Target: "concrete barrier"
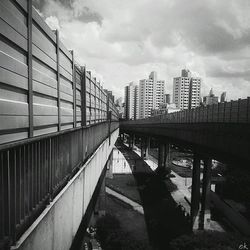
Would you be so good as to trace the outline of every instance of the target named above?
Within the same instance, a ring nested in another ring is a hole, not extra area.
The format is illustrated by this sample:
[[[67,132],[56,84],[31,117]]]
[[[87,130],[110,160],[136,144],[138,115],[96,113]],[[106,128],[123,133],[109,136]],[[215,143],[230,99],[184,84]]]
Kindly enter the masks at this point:
[[[80,224],[84,216],[100,176],[108,159],[119,133],[119,129],[118,129],[111,134],[111,142],[109,145],[109,137],[104,141],[78,172],[69,182],[65,187],[49,205],[37,219],[22,236],[16,244],[17,245],[11,247],[12,250],[16,249],[21,250],[68,250],[70,247]]]

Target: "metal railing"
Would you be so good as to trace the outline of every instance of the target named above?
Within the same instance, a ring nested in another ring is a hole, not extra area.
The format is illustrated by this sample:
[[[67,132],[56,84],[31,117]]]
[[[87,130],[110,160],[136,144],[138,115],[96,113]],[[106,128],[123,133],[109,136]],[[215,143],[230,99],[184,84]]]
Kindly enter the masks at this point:
[[[212,105],[209,105],[205,107],[198,107],[193,109],[180,111],[167,114],[164,114],[142,119],[137,120],[123,121],[122,124],[138,124],[161,123],[250,123],[250,96],[246,99],[240,99],[235,101],[220,103]]]
[[[109,128],[111,133],[118,128],[119,124],[116,122],[112,122],[111,127],[107,121],[90,127],[82,128],[77,128],[70,131],[66,131],[48,138],[35,138],[30,141],[25,141],[17,143],[12,147],[8,147],[0,151],[0,249],[4,249],[14,243],[32,223],[36,219],[46,206],[60,191],[79,168],[101,143],[104,140],[109,136]]]

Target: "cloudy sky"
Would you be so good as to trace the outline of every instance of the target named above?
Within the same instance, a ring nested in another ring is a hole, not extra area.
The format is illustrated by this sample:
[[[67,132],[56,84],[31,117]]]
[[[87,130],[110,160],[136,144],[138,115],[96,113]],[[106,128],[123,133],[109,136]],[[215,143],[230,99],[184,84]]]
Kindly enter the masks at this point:
[[[137,82],[141,79],[147,78],[150,72],[154,70],[158,72],[158,78],[166,80],[167,84],[167,92],[172,93],[172,87],[173,77],[179,76],[182,68],[189,68],[193,74],[203,78],[202,95],[206,95],[211,87],[218,96],[223,91],[227,91],[227,100],[250,97],[250,0],[135,0],[33,0],[34,6],[41,14],[52,29],[59,29],[61,39],[68,49],[73,49],[79,63],[94,71],[98,79],[102,81],[105,88],[109,88],[115,93],[116,97],[123,96],[124,85],[132,81]]]

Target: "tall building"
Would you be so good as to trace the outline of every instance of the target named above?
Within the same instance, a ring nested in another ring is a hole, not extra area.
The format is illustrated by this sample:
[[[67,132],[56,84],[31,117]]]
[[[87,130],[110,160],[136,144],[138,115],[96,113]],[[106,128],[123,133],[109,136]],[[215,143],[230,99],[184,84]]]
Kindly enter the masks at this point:
[[[153,72],[151,72],[148,79],[146,79],[140,80],[139,84],[138,95],[138,112],[139,118],[145,118],[151,116],[151,110],[154,109],[158,109],[161,102],[162,104],[164,100],[165,86],[165,81],[163,80],[158,80],[157,78],[157,74],[154,70]]]
[[[137,99],[138,87],[134,82],[130,82],[128,86],[125,87],[125,119],[129,119],[128,120],[132,119],[136,119],[137,109]]]
[[[184,110],[185,109],[189,109],[197,107],[200,103],[200,99],[201,83],[202,82],[201,78],[197,77],[193,77],[191,76],[191,72],[189,70],[183,69],[180,77],[175,77],[173,80],[173,101],[178,109]]]
[[[220,102],[225,102],[226,100],[226,92],[222,92],[220,99]]]
[[[209,105],[218,104],[218,97],[214,95],[212,88],[211,89],[208,96],[204,96],[203,99],[203,103],[205,106]]]
[[[166,94],[165,93],[163,102],[169,104],[171,103],[171,98],[170,94]]]
[[[112,92],[113,91],[110,91],[106,89],[103,90],[105,91],[107,95],[112,101],[113,103],[115,100],[115,98]]]
[[[119,113],[119,118],[125,118],[124,115],[124,104],[122,98],[121,97],[119,98],[115,101],[115,105]]]

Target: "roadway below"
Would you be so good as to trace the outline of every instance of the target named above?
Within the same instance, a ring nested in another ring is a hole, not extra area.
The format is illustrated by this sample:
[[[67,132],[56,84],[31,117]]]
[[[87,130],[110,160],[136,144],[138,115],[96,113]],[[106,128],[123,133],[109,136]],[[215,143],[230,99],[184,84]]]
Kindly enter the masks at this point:
[[[136,180],[141,200],[148,232],[150,243],[154,249],[168,249],[170,241],[180,235],[190,232],[190,224],[180,209],[177,209],[177,205],[167,188],[163,180],[158,177],[146,162],[145,162],[139,157],[137,153],[130,150],[123,144],[119,143],[117,147],[124,156],[129,165]]]

